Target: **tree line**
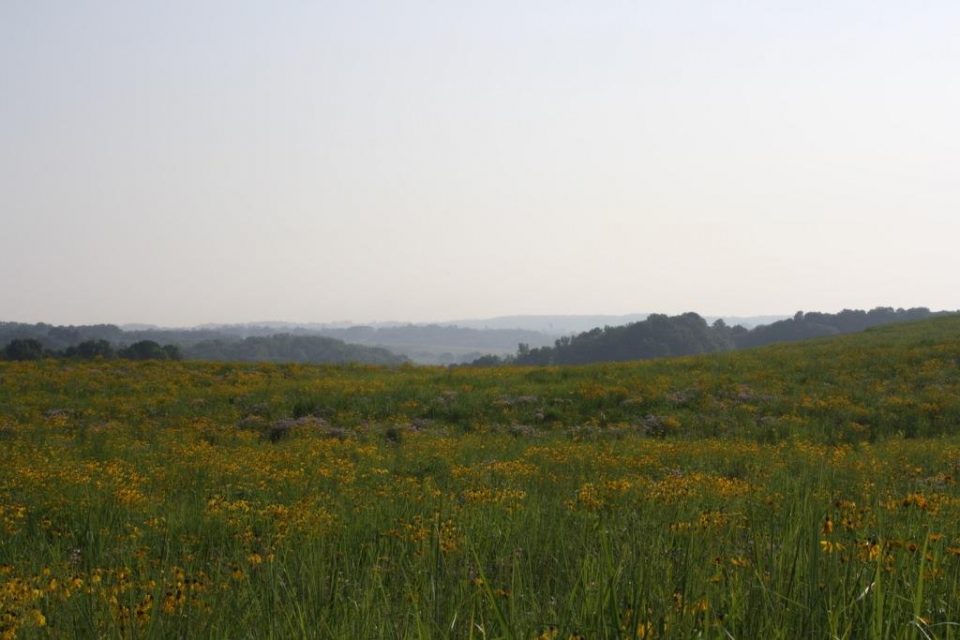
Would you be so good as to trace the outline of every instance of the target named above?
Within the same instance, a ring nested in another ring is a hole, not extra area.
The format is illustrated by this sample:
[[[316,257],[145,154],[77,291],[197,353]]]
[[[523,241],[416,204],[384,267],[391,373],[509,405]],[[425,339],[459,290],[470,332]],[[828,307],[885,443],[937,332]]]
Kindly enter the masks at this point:
[[[170,360],[253,361],[319,363],[355,363],[393,365],[405,363],[407,359],[382,348],[348,344],[333,338],[284,334],[270,336],[256,336],[234,340],[220,338],[183,345],[161,344],[153,340],[140,340],[130,344],[115,344],[103,338],[85,340],[65,347],[55,348],[34,337],[20,337],[11,339],[0,353],[4,360],[34,360],[46,357],[56,357],[76,359],[119,358],[138,360]]]
[[[46,357],[155,359],[162,360],[191,359],[221,361],[269,361],[273,362],[399,364],[409,360],[379,346],[348,343],[338,338],[300,333],[276,333],[266,336],[267,327],[242,328],[257,334],[242,337],[225,329],[141,329],[126,331],[114,325],[61,326],[0,322],[0,344],[6,344],[0,354],[6,360],[22,360]],[[730,327],[720,319],[710,324],[695,312],[672,316],[654,314],[641,321],[618,326],[608,326],[557,339],[552,346],[538,346],[526,341],[519,344],[516,354],[504,357],[489,355],[475,359],[471,364],[478,366],[505,364],[536,365],[579,364],[701,354],[860,331],[879,325],[928,318],[937,314],[926,308],[898,309],[879,307],[869,311],[845,310],[836,314],[799,312],[791,318],[749,329],[739,325]],[[345,337],[371,339],[370,327],[359,327],[342,331]],[[436,327],[426,327],[423,332],[431,331]],[[409,334],[415,328],[404,327]]]
[[[185,348],[185,354],[189,359],[207,360],[255,361],[318,363],[352,363],[394,365],[404,363],[407,359],[384,348],[346,343],[338,339],[320,336],[296,335],[284,333],[268,336],[253,336],[238,340],[217,339],[204,341]]]
[[[135,360],[182,360],[181,350],[176,345],[170,344],[162,345],[152,340],[142,340],[129,345],[116,347],[106,340],[87,340],[63,349],[48,349],[40,341],[33,338],[17,338],[10,341],[2,351],[3,359],[16,361],[37,360],[47,357],[58,357],[76,359],[90,359],[101,358],[108,359],[119,358]]]
[[[730,327],[720,319],[711,324],[694,312],[670,317],[662,314],[652,314],[642,321],[620,326],[597,328],[572,336],[563,336],[552,346],[533,348],[521,342],[515,355],[507,357],[485,356],[474,361],[474,366],[491,366],[501,364],[539,365],[580,364],[691,355],[762,346],[768,344],[856,332],[884,324],[924,319],[947,312],[931,312],[928,308],[895,309],[888,307],[880,307],[869,310],[844,310],[835,314],[799,311],[794,317],[749,329],[739,325]]]

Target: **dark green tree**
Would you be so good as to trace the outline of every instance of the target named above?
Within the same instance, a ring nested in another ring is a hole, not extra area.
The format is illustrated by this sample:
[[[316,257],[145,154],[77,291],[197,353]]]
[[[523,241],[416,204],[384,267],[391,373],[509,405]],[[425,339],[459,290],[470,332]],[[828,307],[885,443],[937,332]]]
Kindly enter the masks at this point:
[[[75,357],[85,359],[93,359],[97,357],[108,359],[115,357],[115,351],[112,345],[108,341],[100,339],[101,340],[88,340],[67,348],[63,354],[68,357]]]
[[[169,358],[168,354],[160,344],[151,340],[142,340],[119,350],[120,357],[135,360],[149,360],[154,359],[161,360],[165,360]]]
[[[4,349],[3,354],[5,359],[21,361],[30,360],[36,360],[43,357],[43,347],[41,343],[34,339],[29,338],[27,339],[13,339]]]
[[[162,350],[166,353],[167,359],[174,360],[181,360],[182,356],[181,352],[178,346],[171,344],[167,344],[162,347]]]

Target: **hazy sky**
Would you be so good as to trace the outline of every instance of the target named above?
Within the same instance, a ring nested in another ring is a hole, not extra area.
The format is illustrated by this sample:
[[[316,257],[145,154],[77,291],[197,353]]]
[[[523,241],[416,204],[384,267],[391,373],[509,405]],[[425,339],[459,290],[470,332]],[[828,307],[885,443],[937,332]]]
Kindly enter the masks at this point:
[[[490,1],[286,2],[2,0],[0,4],[0,319],[62,323],[149,322],[169,325],[271,319],[303,321],[437,320],[519,313],[697,312],[741,315],[877,305],[960,308],[960,3],[956,1],[726,0],[639,2]]]

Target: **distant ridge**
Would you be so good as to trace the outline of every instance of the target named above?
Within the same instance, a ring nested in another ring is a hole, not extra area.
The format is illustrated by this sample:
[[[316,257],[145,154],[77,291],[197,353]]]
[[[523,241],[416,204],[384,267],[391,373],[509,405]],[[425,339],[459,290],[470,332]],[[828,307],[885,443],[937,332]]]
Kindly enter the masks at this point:
[[[183,358],[216,361],[252,361],[321,363],[355,363],[393,365],[407,362],[407,358],[375,345],[349,344],[333,337],[297,334],[268,330],[263,333],[251,335],[238,335],[210,329],[153,329],[123,330],[115,325],[54,326],[42,323],[35,324],[0,322],[0,349],[14,341],[33,340],[48,355],[70,357],[72,348],[85,345],[106,352],[144,342],[165,343],[176,346]],[[103,348],[96,345],[98,341],[103,343]]]
[[[643,320],[622,325],[597,327],[573,336],[562,336],[551,346],[536,348],[526,344],[519,345],[516,355],[503,360],[491,356],[479,359],[473,364],[485,366],[507,363],[530,365],[584,364],[692,355],[755,347],[769,344],[857,332],[881,325],[924,319],[954,312],[933,312],[926,308],[896,309],[889,307],[879,307],[868,311],[846,309],[838,313],[798,312],[792,317],[748,329],[740,325],[731,325],[720,318],[709,324],[706,319],[693,312],[672,316],[652,314]]]
[[[799,313],[792,316],[702,317],[692,312],[672,317],[660,314],[592,315],[518,315],[432,324],[392,323],[340,326],[334,324],[277,322],[222,324],[190,328],[162,328],[147,324],[67,326],[0,322],[0,349],[14,339],[36,339],[48,353],[63,351],[82,342],[103,340],[118,348],[144,340],[178,346],[184,357],[214,360],[265,360],[277,362],[363,362],[385,364],[408,360],[422,364],[563,364],[638,359],[712,352],[857,331],[873,326],[938,315],[925,308],[904,310],[886,307],[865,311],[845,310],[837,314]]]
[[[479,329],[518,329],[538,331],[548,334],[559,336],[587,331],[597,328],[629,324],[647,319],[652,314],[646,313],[632,313],[620,315],[560,315],[511,315],[480,319],[460,320],[438,323],[447,326],[455,326]],[[703,316],[710,323],[718,319],[723,319],[725,323],[732,326],[739,325],[750,328],[763,324],[768,324],[791,317],[788,315],[760,315],[756,316]]]
[[[597,327],[609,325],[630,323],[645,319],[650,314],[644,313],[636,313],[623,315],[513,315],[479,319],[458,320],[440,323],[445,326],[456,326],[475,329],[508,329],[531,330],[557,336],[584,331]]]

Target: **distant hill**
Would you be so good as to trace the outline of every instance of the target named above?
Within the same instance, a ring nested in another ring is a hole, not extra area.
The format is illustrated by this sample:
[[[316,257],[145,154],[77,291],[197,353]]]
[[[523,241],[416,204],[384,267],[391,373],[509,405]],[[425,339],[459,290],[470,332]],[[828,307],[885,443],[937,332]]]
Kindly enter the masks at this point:
[[[598,327],[571,337],[560,337],[553,346],[536,348],[523,344],[513,357],[505,359],[490,357],[478,359],[474,364],[489,365],[504,362],[527,365],[580,364],[702,354],[861,331],[874,326],[929,318],[946,312],[935,313],[925,308],[904,309],[876,308],[870,311],[846,310],[836,314],[799,312],[793,317],[749,329],[741,325],[731,326],[720,318],[710,323],[694,312],[671,317],[655,313],[641,321],[619,326]]]
[[[266,325],[254,324],[210,325],[201,330],[205,332],[212,331],[237,338],[274,335],[280,330],[291,335],[324,336],[338,339],[351,344],[381,347],[422,364],[453,364],[469,362],[481,356],[491,354],[503,356],[512,354],[520,343],[526,343],[537,347],[551,345],[558,336],[537,331],[521,329],[479,329],[437,324],[407,324],[385,323],[344,327],[317,324],[295,325],[272,322]]]
[[[373,326],[336,327],[317,325],[300,326],[286,323],[213,325],[196,328],[163,328],[146,325],[128,325],[121,328],[115,325],[56,326],[44,324],[9,323],[0,323],[0,348],[14,339],[36,339],[49,351],[60,351],[85,341],[104,340],[118,347],[143,340],[177,345],[187,359],[250,359],[251,354],[261,354],[255,359],[324,362],[334,353],[340,354],[332,361],[342,361],[343,348],[333,349],[329,342],[300,340],[254,340],[243,345],[236,343],[254,338],[263,339],[278,336],[331,339],[355,346],[351,358],[358,362],[385,363],[394,362],[384,356],[384,351],[421,364],[455,364],[469,362],[488,354],[503,356],[511,355],[522,342],[536,347],[551,345],[558,336],[525,329],[478,329],[440,325],[384,324]],[[312,354],[309,360],[303,360],[305,353]],[[361,348],[376,349],[380,351],[365,351]]]
[[[857,310],[844,310],[835,314],[811,312],[807,313],[799,312],[792,317],[769,324],[755,327],[751,331],[738,335],[735,342],[738,348],[756,347],[774,343],[858,332],[876,326],[901,322],[926,319],[938,315],[943,315],[950,312],[931,312],[928,308],[897,309],[881,307],[869,311]]]
[[[385,347],[396,353],[404,355],[417,362],[431,364],[452,364],[470,361],[485,354],[495,354],[506,355],[514,352],[520,343],[527,343],[536,346],[546,346],[552,344],[556,337],[536,331],[517,329],[479,329],[431,324],[423,325],[381,326],[377,327],[361,326],[339,329],[324,329],[317,332],[323,335],[337,338],[353,344],[374,345]]]
[[[184,358],[208,360],[331,363],[399,364],[407,361],[406,357],[392,353],[384,348],[349,344],[337,339],[323,336],[295,335],[280,333],[243,337],[211,329],[144,329],[125,331],[114,325],[56,326],[42,323],[32,324],[0,322],[0,348],[14,340],[32,339],[40,343],[47,352],[56,355],[82,344],[102,340],[117,348],[121,348],[143,341],[148,341],[176,345]]]
[[[476,329],[519,329],[535,331],[559,337],[563,335],[585,331],[598,327],[609,325],[619,325],[639,321],[644,319],[650,314],[642,313],[621,315],[518,315],[504,316],[482,319],[469,319],[440,323],[447,326],[455,326]]]
[[[926,308],[908,309],[877,308],[870,311],[845,310],[837,314],[802,313],[755,326],[749,324],[771,316],[721,319],[689,313],[671,317],[661,314],[566,316],[510,316],[472,321],[488,328],[456,326],[445,324],[406,324],[382,323],[372,326],[297,325],[290,323],[212,325],[196,328],[161,328],[148,325],[118,326],[109,324],[73,326],[0,322],[0,349],[15,339],[36,339],[47,352],[63,352],[84,342],[103,340],[118,349],[144,340],[177,347],[184,358],[215,360],[259,360],[277,362],[349,362],[392,364],[408,360],[423,364],[494,364],[508,362],[523,364],[561,364],[627,360],[706,353],[858,331],[877,325],[936,316]],[[574,332],[564,331],[581,324],[590,330]],[[622,318],[641,318],[627,323],[611,324]],[[529,328],[505,328],[512,324],[524,324]],[[550,327],[552,333],[529,327]]]
[[[478,329],[522,329],[540,332],[558,337],[564,335],[574,334],[608,326],[620,326],[644,320],[651,314],[643,313],[634,313],[621,315],[516,315],[479,319],[459,320],[440,324],[447,326],[455,326]],[[781,320],[790,317],[785,315],[763,315],[759,316],[705,316],[706,320],[711,323],[717,319],[723,319],[726,324],[743,326],[748,328]]]
[[[749,329],[762,325],[770,324],[776,322],[789,318],[791,316],[783,315],[762,315],[758,316],[703,316],[708,323],[712,324],[717,320],[723,320],[726,325],[733,326],[740,326]]]
[[[312,363],[338,363],[399,364],[408,360],[383,348],[351,344],[331,337],[282,334],[267,336],[254,336],[236,340],[210,340],[197,343],[185,350],[185,356],[190,359],[207,360],[293,362]]]

